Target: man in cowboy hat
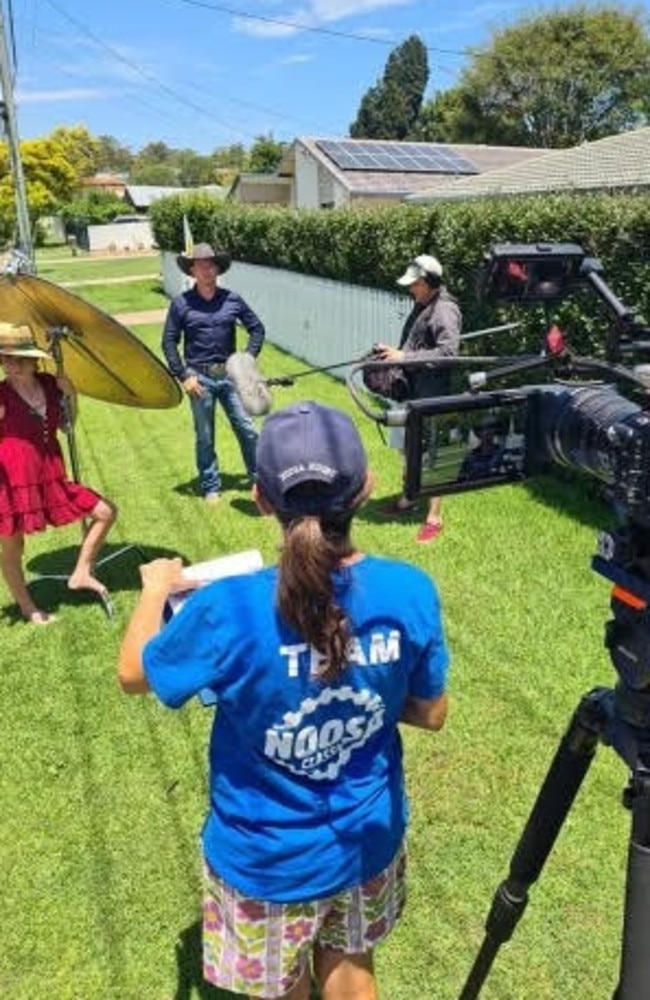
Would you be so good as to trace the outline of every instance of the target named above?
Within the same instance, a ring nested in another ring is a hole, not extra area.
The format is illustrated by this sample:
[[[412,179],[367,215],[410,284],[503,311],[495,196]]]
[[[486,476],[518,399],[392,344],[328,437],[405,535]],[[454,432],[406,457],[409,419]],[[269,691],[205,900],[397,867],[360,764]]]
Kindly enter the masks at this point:
[[[215,446],[215,408],[219,401],[237,438],[249,477],[254,480],[257,431],[243,404],[235,386],[226,373],[226,361],[236,350],[236,327],[241,324],[249,335],[245,350],[255,358],[261,352],[265,334],[264,326],[255,313],[236,292],[218,286],[218,277],[230,267],[230,256],[224,251],[215,249],[207,243],[198,243],[190,253],[182,253],[176,258],[180,269],[195,280],[193,286],[173,299],[167,315],[162,338],[162,347],[171,373],[180,383],[190,402],[194,422],[196,462],[201,493],[209,504],[220,500],[221,478]],[[182,339],[182,355],[178,349]]]
[[[417,357],[418,352],[427,352],[428,356],[444,358],[456,356],[459,351],[462,317],[455,299],[449,294],[442,281],[443,269],[438,259],[431,255],[424,254],[414,257],[396,283],[407,290],[414,303],[404,325],[398,348],[383,344],[377,345],[379,357],[383,360],[396,362]],[[424,364],[420,367],[407,369],[407,375],[411,390],[408,398],[421,399],[448,394],[450,390],[450,368]],[[426,517],[416,536],[417,542],[426,543],[433,541],[442,531],[441,497],[431,497]],[[401,496],[384,511],[387,515],[398,516],[409,512],[416,504]],[[432,463],[435,458],[435,428],[430,420],[427,427],[427,449]]]

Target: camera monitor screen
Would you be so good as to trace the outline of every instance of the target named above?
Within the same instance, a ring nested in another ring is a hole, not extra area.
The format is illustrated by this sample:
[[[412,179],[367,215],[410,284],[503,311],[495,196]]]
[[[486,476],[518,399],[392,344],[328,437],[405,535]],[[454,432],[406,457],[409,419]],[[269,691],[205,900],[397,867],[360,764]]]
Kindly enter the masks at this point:
[[[421,494],[443,495],[520,480],[525,477],[525,430],[527,398],[514,394],[489,393],[478,397],[452,397],[415,401],[410,404],[405,433],[406,477],[406,496],[412,499]]]

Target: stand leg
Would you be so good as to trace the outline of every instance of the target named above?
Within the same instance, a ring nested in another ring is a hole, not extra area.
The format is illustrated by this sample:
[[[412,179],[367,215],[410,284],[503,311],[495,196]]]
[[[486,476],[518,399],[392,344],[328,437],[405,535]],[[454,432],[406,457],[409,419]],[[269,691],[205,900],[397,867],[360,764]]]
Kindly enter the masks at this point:
[[[115,551],[97,560],[95,567],[99,568],[129,552],[134,551],[138,554],[141,563],[146,561],[146,556],[142,549],[136,544],[126,544]],[[99,599],[108,618],[111,619],[114,615],[114,608],[110,596],[107,591],[92,591]],[[33,578],[33,582],[44,581],[46,580],[57,581],[67,584],[69,578],[69,574],[41,574]]]
[[[615,995],[616,1000],[647,1000],[650,981],[650,951],[648,935],[650,924],[650,773],[646,766],[640,765],[633,774],[626,795],[626,803],[632,810],[631,836],[628,854],[627,876],[619,988]]]
[[[508,876],[498,888],[485,924],[486,936],[458,1000],[476,1000],[500,947],[511,938],[528,902],[528,889],[538,878],[593,759],[597,745],[606,730],[610,716],[614,693],[607,689],[596,689],[583,697],[575,712],[553,759],[512,859]]]

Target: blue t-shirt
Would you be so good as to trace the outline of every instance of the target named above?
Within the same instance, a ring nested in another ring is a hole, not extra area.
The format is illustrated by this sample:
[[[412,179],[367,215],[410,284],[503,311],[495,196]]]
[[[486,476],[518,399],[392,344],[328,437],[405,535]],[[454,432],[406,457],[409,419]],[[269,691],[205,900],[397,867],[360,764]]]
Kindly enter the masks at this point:
[[[276,607],[277,568],[220,580],[195,592],[176,616],[144,648],[144,669],[150,686],[164,704],[178,708],[207,686],[215,692],[218,703],[210,741],[210,809],[202,834],[207,863],[222,878],[247,896],[280,902],[323,898],[357,885],[378,874],[391,862],[403,838],[408,816],[403,777],[401,740],[397,726],[407,695],[429,700],[444,693],[448,659],[436,589],[428,576],[415,567],[396,561],[367,556],[335,575],[335,599],[345,610],[353,630],[346,666],[335,683],[318,680],[319,656],[279,617]]]

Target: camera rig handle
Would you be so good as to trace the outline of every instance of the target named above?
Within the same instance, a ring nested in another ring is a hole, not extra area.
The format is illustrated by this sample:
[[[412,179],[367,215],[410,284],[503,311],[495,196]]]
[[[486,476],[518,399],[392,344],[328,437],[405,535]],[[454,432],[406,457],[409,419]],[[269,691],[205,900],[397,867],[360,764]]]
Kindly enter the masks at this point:
[[[389,409],[373,407],[367,404],[360,391],[360,387],[355,380],[363,371],[396,367],[396,362],[370,359],[366,358],[352,366],[346,378],[346,386],[352,398],[359,408],[366,416],[380,424],[391,426],[405,426],[408,409],[408,401],[396,408]],[[416,357],[403,359],[397,365],[407,371],[427,367],[459,369],[472,367],[477,364],[494,365],[505,360],[499,356],[451,357],[441,358],[433,351],[420,351]]]
[[[501,366],[473,373],[469,377],[469,386],[472,391],[477,392],[487,387],[488,383],[497,380],[506,379],[516,374],[541,368],[549,368],[554,380],[562,380],[575,375],[597,376],[608,381],[622,381],[647,394],[650,390],[648,383],[634,370],[619,364],[612,360],[602,360],[584,357],[574,354],[557,327],[552,326],[545,336],[545,348],[541,354],[516,359]]]

